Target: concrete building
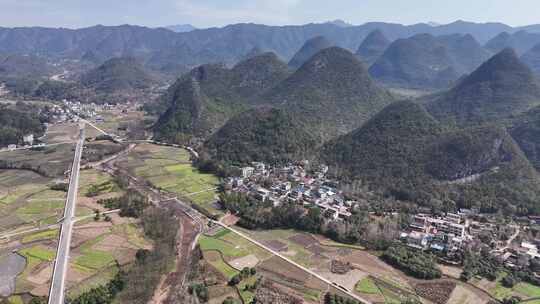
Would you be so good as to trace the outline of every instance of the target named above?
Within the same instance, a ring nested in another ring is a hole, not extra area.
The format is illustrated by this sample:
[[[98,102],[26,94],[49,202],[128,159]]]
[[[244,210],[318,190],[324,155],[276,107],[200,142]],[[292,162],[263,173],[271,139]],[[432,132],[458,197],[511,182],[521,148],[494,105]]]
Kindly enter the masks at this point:
[[[251,167],[244,167],[242,168],[241,169],[241,173],[243,178],[248,178],[252,176],[255,170],[255,168]]]
[[[33,134],[30,134],[23,136],[23,142],[28,145],[33,145],[34,140],[34,136]]]

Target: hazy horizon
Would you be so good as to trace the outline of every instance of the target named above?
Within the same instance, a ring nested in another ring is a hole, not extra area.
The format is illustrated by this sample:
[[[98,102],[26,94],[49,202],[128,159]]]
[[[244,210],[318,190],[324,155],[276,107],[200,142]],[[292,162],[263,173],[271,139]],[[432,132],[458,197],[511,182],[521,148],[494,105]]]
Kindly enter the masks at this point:
[[[190,24],[198,28],[218,27],[238,23],[253,23],[271,25],[298,25],[310,23],[319,23],[339,19],[358,26],[367,22],[379,22],[398,23],[407,25],[434,22],[440,24],[446,24],[461,20],[479,23],[503,23],[514,27],[540,23],[540,10],[533,9],[539,5],[534,0],[519,0],[511,2],[500,0],[482,0],[474,1],[457,0],[450,3],[435,3],[429,0],[340,0],[331,2],[319,0],[230,0],[225,3],[219,0],[204,0],[200,1],[186,0],[120,0],[112,1],[96,0],[91,2],[80,0],[52,0],[45,2],[38,0],[0,0],[0,27],[19,27],[40,26],[47,27],[82,28],[97,25],[114,25],[129,24],[153,27],[161,27],[179,24]]]

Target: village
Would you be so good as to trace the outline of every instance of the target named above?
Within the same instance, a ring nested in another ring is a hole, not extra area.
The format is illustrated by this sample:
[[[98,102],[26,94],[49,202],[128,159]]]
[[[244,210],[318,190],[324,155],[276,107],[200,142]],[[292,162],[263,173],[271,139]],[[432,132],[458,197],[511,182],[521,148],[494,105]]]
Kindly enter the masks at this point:
[[[75,123],[82,119],[90,120],[95,123],[102,123],[104,120],[100,113],[115,111],[125,113],[130,109],[138,107],[137,105],[127,104],[114,105],[105,103],[107,104],[84,103],[65,100],[60,101],[62,102],[50,103],[41,110],[40,115],[46,120],[45,127],[48,128],[52,125],[71,123]],[[27,134],[23,136],[20,144],[11,144],[1,148],[0,151],[13,151],[17,149],[39,148],[45,146],[46,144],[43,140],[45,136],[37,138],[36,134]]]
[[[540,261],[540,239],[527,237],[527,232],[540,222],[538,217],[531,216],[512,219],[507,223],[500,223],[493,215],[481,214],[475,209],[460,209],[456,213],[432,214],[427,210],[420,208],[422,212],[411,216],[408,227],[400,232],[397,240],[411,248],[432,253],[438,256],[440,261],[450,265],[460,265],[463,261],[463,254],[467,248],[475,246],[484,246],[491,256],[508,269],[517,270],[528,267],[533,260]],[[354,208],[363,204],[353,200],[347,200],[338,186],[339,182],[327,176],[328,168],[325,164],[308,169],[309,161],[302,161],[295,164],[290,164],[280,167],[274,167],[261,162],[254,162],[249,166],[239,168],[238,176],[225,179],[224,186],[227,191],[245,194],[259,202],[268,202],[277,207],[284,203],[296,203],[308,207],[316,206],[320,208],[324,217],[331,221],[342,221],[351,216]]]

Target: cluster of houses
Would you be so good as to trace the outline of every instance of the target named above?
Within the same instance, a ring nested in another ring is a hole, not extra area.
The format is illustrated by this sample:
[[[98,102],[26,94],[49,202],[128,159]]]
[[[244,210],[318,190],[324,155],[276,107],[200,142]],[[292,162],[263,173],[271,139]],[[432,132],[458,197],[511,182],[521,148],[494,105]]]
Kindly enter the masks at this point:
[[[318,206],[327,218],[335,220],[341,220],[351,216],[351,211],[357,202],[346,200],[337,188],[338,183],[334,180],[327,178],[328,167],[324,165],[317,166],[309,171],[305,169],[310,166],[308,161],[301,162],[280,167],[273,167],[261,162],[254,162],[249,166],[240,168],[239,176],[227,179],[225,182],[227,187],[234,192],[244,193],[257,200],[262,202],[266,201],[278,206],[286,202],[291,202],[308,206]]]
[[[540,240],[535,240],[532,242],[523,241],[517,246],[507,247],[502,250],[498,250],[492,253],[499,262],[504,264],[507,268],[514,269],[518,269],[528,267],[533,259],[538,261],[540,258],[540,253],[538,247],[540,244]]]
[[[62,101],[64,108],[69,113],[75,113],[79,116],[87,118],[93,118],[97,121],[102,120],[102,118],[98,116],[98,112],[105,110],[109,110],[113,108],[113,106],[108,104],[100,105],[92,103],[87,103],[73,102],[64,100]]]
[[[463,214],[457,213],[448,213],[442,217],[436,217],[426,214],[418,214],[413,217],[408,229],[400,234],[400,239],[409,246],[417,249],[426,250],[428,249],[435,252],[444,253],[448,255],[452,255],[460,250],[466,241],[471,240],[471,236],[467,232],[468,221],[464,219]]]
[[[427,250],[436,253],[450,261],[460,252],[469,244],[475,241],[481,234],[488,235],[495,235],[498,229],[497,224],[488,222],[479,222],[472,219],[469,213],[460,212],[456,213],[448,213],[444,216],[437,217],[427,214],[418,214],[413,217],[407,229],[400,234],[400,240],[408,246],[414,248],[421,250]],[[513,234],[509,239],[504,241],[498,240],[493,240],[490,249],[490,254],[509,269],[520,269],[524,267],[528,267],[533,259],[540,262],[540,239],[530,241],[522,240],[514,242],[514,238],[517,237],[520,231],[518,226],[512,225]]]

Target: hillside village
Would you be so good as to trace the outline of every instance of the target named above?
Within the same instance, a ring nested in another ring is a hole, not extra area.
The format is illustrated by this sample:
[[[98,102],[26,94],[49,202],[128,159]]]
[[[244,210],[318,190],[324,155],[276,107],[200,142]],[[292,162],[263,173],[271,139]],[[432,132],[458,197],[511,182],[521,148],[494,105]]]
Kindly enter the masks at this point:
[[[433,214],[426,208],[420,208],[421,212],[411,216],[409,225],[399,233],[398,241],[413,249],[430,252],[438,256],[441,262],[453,265],[462,265],[464,251],[474,246],[485,246],[492,257],[509,269],[519,269],[529,266],[532,260],[540,261],[539,249],[540,239],[519,239],[520,233],[533,229],[540,221],[537,217],[533,216],[516,218],[512,224],[503,224],[497,221],[493,215],[481,214],[475,209],[460,209],[457,213]],[[365,204],[361,204],[357,201],[346,199],[339,187],[340,182],[327,176],[328,166],[322,165],[311,168],[308,160],[281,166],[274,166],[259,162],[254,162],[249,166],[240,168],[238,176],[225,179],[223,183],[225,191],[244,194],[256,201],[270,203],[276,208],[285,203],[294,203],[307,207],[318,207],[329,221],[343,221],[350,217],[355,208],[365,208]],[[376,212],[370,212],[374,217]]]

